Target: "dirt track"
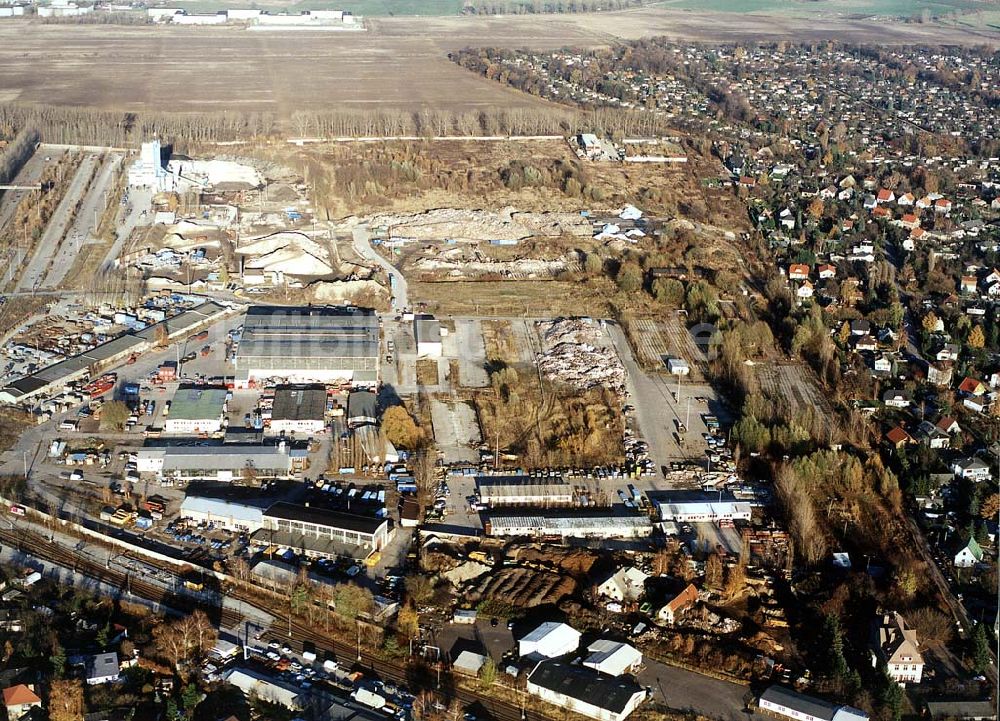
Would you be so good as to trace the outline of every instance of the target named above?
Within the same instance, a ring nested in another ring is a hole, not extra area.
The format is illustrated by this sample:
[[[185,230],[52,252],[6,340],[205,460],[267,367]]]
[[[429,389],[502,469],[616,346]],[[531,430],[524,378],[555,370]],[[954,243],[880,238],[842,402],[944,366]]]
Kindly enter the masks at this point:
[[[547,49],[571,46],[595,46],[648,35],[665,35],[677,40],[724,41],[759,39],[870,41],[882,44],[923,42],[1000,45],[1000,33],[982,34],[940,26],[854,20],[816,20],[647,9],[584,15],[497,17],[383,18],[368,20],[368,33],[250,32],[236,28],[41,25],[27,21],[0,21],[0,101],[138,110],[200,111],[225,109],[287,112],[291,109],[380,106],[413,109],[427,106],[456,110],[475,110],[490,106],[534,106],[544,101],[512,91],[463,71],[447,60],[448,51],[469,46],[493,45]]]

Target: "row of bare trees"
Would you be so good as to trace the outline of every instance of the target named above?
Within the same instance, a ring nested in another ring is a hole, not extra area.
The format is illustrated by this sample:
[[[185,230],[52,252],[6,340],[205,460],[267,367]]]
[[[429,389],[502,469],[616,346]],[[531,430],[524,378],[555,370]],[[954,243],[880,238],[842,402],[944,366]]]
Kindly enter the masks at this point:
[[[0,184],[9,183],[15,178],[23,165],[31,156],[38,141],[38,132],[32,127],[23,127],[14,138],[0,154]]]

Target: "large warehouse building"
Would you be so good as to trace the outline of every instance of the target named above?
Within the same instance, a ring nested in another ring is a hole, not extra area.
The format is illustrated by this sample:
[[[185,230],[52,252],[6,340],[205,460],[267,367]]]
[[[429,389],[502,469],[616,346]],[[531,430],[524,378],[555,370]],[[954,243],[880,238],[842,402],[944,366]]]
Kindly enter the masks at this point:
[[[177,390],[171,402],[169,414],[164,424],[164,432],[171,434],[216,433],[222,429],[227,392],[224,388],[182,387]]]
[[[137,470],[141,473],[155,473],[161,479],[170,479],[178,481],[207,480],[222,482],[240,482],[251,486],[266,480],[291,478],[293,470],[293,461],[284,443],[277,446],[254,446],[232,445],[210,446],[171,446],[141,448],[137,453]]]
[[[571,505],[574,501],[573,487],[561,478],[535,478],[528,476],[478,476],[475,481],[480,502],[490,507],[515,506],[534,506]]]
[[[279,379],[287,383],[321,383],[350,382],[353,386],[372,387],[377,386],[379,362],[379,330],[377,317],[373,310],[347,306],[293,307],[253,306],[248,309],[236,357],[235,383],[239,387],[248,387],[269,379]]]
[[[289,547],[307,556],[334,558],[344,556],[362,559],[387,546],[390,535],[390,523],[385,519],[283,502],[277,502],[263,514],[263,528],[252,536],[251,541],[257,545],[271,545]]]
[[[693,491],[673,491],[662,494],[651,493],[650,497],[660,512],[660,520],[680,523],[734,521],[751,519],[752,508],[749,502],[739,501],[729,492],[720,493]]]
[[[275,435],[295,435],[312,436],[324,431],[327,400],[326,389],[321,386],[297,387],[285,387],[276,388],[272,409],[269,432]]]
[[[631,538],[648,537],[652,532],[652,523],[649,516],[629,513],[611,508],[606,509],[582,511],[550,509],[527,508],[523,509],[506,509],[486,515],[483,520],[486,536],[518,536],[574,538]]]

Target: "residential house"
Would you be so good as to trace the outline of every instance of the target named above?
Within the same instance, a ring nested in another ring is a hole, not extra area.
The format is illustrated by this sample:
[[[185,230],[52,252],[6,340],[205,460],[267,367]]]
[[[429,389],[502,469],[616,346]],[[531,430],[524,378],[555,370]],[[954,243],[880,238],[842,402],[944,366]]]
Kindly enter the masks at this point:
[[[863,198],[863,207],[867,210],[873,210],[877,207],[878,203],[875,195],[869,194],[865,194]]]
[[[953,343],[948,343],[938,350],[935,356],[936,360],[941,361],[957,361],[958,359],[960,350],[958,345]]]
[[[965,377],[959,386],[958,390],[964,394],[974,396],[981,396],[987,392],[987,386],[980,380],[970,377]]]
[[[823,264],[818,267],[818,277],[822,280],[836,278],[836,267],[830,264]]]
[[[898,450],[913,442],[912,438],[902,427],[896,426],[886,433],[884,439],[887,445]]]
[[[961,428],[958,422],[952,416],[942,416],[935,424],[938,429],[950,435],[953,435],[961,432]]]
[[[931,384],[940,387],[951,387],[953,380],[953,368],[950,362],[941,362],[928,364],[927,369],[927,381]]]
[[[85,678],[87,685],[97,685],[117,682],[119,678],[120,667],[117,652],[108,652],[89,656],[84,660]]]
[[[918,427],[918,437],[920,442],[928,447],[936,449],[947,448],[950,443],[950,436],[935,425],[929,421],[925,420]]]
[[[953,563],[956,568],[969,568],[973,567],[983,559],[983,551],[973,536],[968,541],[954,556]]]
[[[897,612],[882,614],[873,625],[871,654],[873,666],[877,667],[880,661],[886,665],[887,675],[902,686],[908,683],[920,684],[924,663],[920,651],[916,631],[908,627],[902,616]]]
[[[934,201],[934,209],[935,213],[947,215],[952,211],[952,202],[945,198],[940,198]]]
[[[858,336],[863,336],[871,334],[871,324],[869,321],[862,319],[851,321],[850,326],[851,335]]]
[[[886,220],[890,220],[892,217],[892,211],[888,208],[884,206],[879,206],[872,209],[872,217],[877,219]]]
[[[957,477],[978,481],[988,480],[991,476],[990,467],[986,462],[976,456],[963,459],[957,460],[952,463],[951,469]]]
[[[883,188],[878,191],[876,197],[877,204],[890,203],[895,200],[895,194],[890,190]]]
[[[797,297],[801,300],[813,298],[814,292],[814,285],[808,280],[804,280],[799,286],[796,291]]]
[[[3,700],[9,721],[15,721],[22,718],[36,708],[42,708],[41,699],[36,694],[32,685],[20,684],[3,689]]]
[[[905,207],[913,206],[915,202],[915,197],[911,193],[907,192],[902,194],[898,197],[896,201],[898,206]]]
[[[798,281],[807,280],[809,277],[810,269],[807,264],[790,264],[788,271],[788,279],[794,281]]]
[[[910,406],[912,402],[912,395],[909,391],[903,390],[888,390],[883,393],[882,399],[883,403],[888,407],[899,408],[906,408]]]
[[[856,338],[854,345],[855,350],[860,352],[865,351],[874,352],[878,346],[876,340],[871,335],[868,335]]]
[[[919,217],[913,214],[904,214],[899,221],[900,226],[908,230],[912,230],[920,226],[920,221]]]
[[[649,576],[638,568],[631,567],[618,569],[597,586],[597,595],[621,602],[629,602],[639,600],[645,593],[645,584]]]
[[[657,611],[657,620],[666,625],[673,625],[679,617],[683,611],[692,606],[698,599],[698,592],[696,588],[693,584],[689,584],[683,590],[672,598],[661,608]]]
[[[881,355],[872,360],[872,372],[878,375],[884,375],[891,374],[893,365],[891,359],[885,355]]]

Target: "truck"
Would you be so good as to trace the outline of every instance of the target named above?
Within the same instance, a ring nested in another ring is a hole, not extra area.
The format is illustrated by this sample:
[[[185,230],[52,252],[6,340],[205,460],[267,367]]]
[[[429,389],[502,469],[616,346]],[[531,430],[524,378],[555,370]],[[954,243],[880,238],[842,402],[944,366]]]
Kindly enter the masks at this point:
[[[386,699],[379,694],[365,688],[358,688],[351,694],[351,698],[357,702],[376,710],[383,708],[386,704]]]
[[[155,407],[156,403],[155,400],[150,400],[146,406],[146,416],[152,416],[155,411]]]

